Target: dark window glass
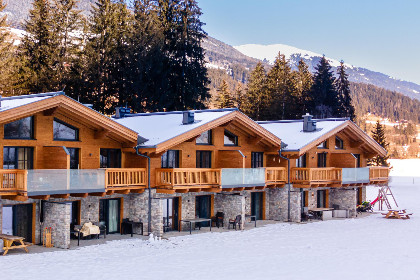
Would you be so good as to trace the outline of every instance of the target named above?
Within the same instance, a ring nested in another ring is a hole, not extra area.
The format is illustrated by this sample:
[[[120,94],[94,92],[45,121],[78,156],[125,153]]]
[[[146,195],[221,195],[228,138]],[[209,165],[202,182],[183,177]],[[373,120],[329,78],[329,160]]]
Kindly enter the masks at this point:
[[[326,167],[327,165],[327,153],[318,153],[318,167],[321,168]]]
[[[212,131],[210,130],[207,131],[202,133],[196,140],[196,144],[212,145]]]
[[[121,168],[121,150],[119,149],[100,149],[100,168]]]
[[[54,119],[53,128],[53,134],[54,140],[75,141],[77,141],[79,137],[79,130],[76,128],[57,119]]]
[[[326,202],[326,191],[324,190],[318,190],[317,193],[317,208],[323,208],[327,207]]]
[[[32,169],[33,167],[33,148],[31,147],[4,147],[3,150],[3,169]]]
[[[252,152],[251,155],[251,166],[252,168],[256,168],[263,167],[263,152]]]
[[[70,154],[70,169],[79,169],[79,148],[67,148]]]
[[[356,167],[361,167],[361,159],[360,154],[353,154],[355,158],[356,162]]]
[[[196,167],[199,168],[211,168],[211,151],[197,151],[196,154]]]
[[[299,157],[296,161],[296,167],[301,168],[306,168],[306,154],[303,154],[303,155]]]
[[[168,151],[164,153],[161,157],[161,167],[164,168],[179,168],[179,151],[177,150],[168,150]]]
[[[328,149],[328,143],[329,142],[326,141],[322,142],[319,146],[318,144],[318,148],[323,149]]]
[[[229,146],[237,146],[238,144],[238,137],[234,134],[230,132],[227,130],[225,130],[224,135],[224,145]]]
[[[335,139],[335,149],[342,149],[344,148],[343,141],[341,138],[337,137]]]
[[[26,117],[28,118],[21,119],[4,125],[4,138],[7,139],[33,139],[34,134],[33,131],[33,117]]]

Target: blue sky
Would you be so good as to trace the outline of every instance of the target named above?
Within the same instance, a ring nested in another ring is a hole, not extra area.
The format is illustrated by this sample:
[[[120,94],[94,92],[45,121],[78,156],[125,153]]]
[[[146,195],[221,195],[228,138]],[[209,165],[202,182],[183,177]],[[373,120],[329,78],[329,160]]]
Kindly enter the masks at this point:
[[[231,45],[236,45],[253,43],[258,44],[272,44],[281,43],[323,54],[329,57],[347,62],[351,64],[387,74],[394,77],[420,84],[420,1],[414,0],[317,0],[198,0],[199,5],[203,12],[202,21],[206,23],[204,29],[211,36]]]

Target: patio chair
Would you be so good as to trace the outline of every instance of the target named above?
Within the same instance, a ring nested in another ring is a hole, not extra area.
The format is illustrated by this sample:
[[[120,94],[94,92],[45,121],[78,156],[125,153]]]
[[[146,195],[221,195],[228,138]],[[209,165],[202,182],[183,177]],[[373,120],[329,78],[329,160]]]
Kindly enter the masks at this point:
[[[106,225],[102,224],[99,222],[93,222],[93,226],[94,225],[98,226],[100,230],[100,234],[97,236],[98,240],[101,233],[104,237],[105,239],[106,237]]]
[[[308,221],[310,219],[315,219],[316,217],[312,212],[308,210],[308,207],[303,207],[303,211],[301,217],[302,217],[302,221]]]
[[[229,219],[229,222],[228,229],[230,229],[230,225],[232,225],[235,230],[237,230],[237,226],[238,226],[240,230],[241,225],[242,215],[237,215],[235,219]]]
[[[222,212],[217,212],[215,216],[210,219],[212,219],[212,223],[214,223],[217,227],[218,229],[220,226],[220,224],[223,228],[224,226],[224,213]]]

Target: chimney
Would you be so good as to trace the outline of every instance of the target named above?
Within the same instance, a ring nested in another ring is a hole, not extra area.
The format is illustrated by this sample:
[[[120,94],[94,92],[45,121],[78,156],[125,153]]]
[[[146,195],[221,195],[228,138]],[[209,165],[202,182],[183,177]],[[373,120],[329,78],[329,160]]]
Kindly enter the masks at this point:
[[[194,112],[192,111],[184,111],[183,114],[183,125],[191,124],[194,123],[195,119],[194,121]]]
[[[130,114],[131,110],[130,108],[122,107],[116,107],[116,109],[115,118],[119,119],[120,118],[124,118],[126,114]]]
[[[312,132],[316,130],[316,121],[312,120],[312,118],[313,116],[308,113],[305,114],[307,115],[303,115],[303,132]]]

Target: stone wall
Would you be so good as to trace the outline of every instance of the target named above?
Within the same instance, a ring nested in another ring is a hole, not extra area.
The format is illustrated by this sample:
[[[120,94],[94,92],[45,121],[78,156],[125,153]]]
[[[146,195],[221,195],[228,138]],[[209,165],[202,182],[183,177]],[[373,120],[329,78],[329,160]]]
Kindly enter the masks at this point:
[[[44,221],[43,228],[52,228],[52,240],[54,247],[66,249],[70,248],[70,225],[71,205],[63,203],[45,203],[44,207]]]
[[[224,227],[228,227],[229,223],[229,219],[235,219],[236,215],[241,215],[242,217],[240,228],[243,229],[245,218],[245,196],[240,194],[230,194],[220,193],[215,196],[214,203],[214,208],[215,212],[219,211],[224,213]]]
[[[271,220],[282,221],[287,221],[287,216],[288,194],[287,196],[288,190],[287,186],[285,187],[279,188],[269,189],[266,191],[268,199],[267,198],[269,205],[269,213],[267,217],[267,218]]]
[[[356,214],[357,191],[356,190],[352,188],[348,189],[341,188],[339,189],[331,189],[330,192],[330,205],[338,205],[340,210],[349,210],[349,214],[351,218],[356,216]]]
[[[302,195],[299,189],[293,189],[292,187],[292,191],[290,193],[290,221],[293,222],[301,222],[301,199]]]

